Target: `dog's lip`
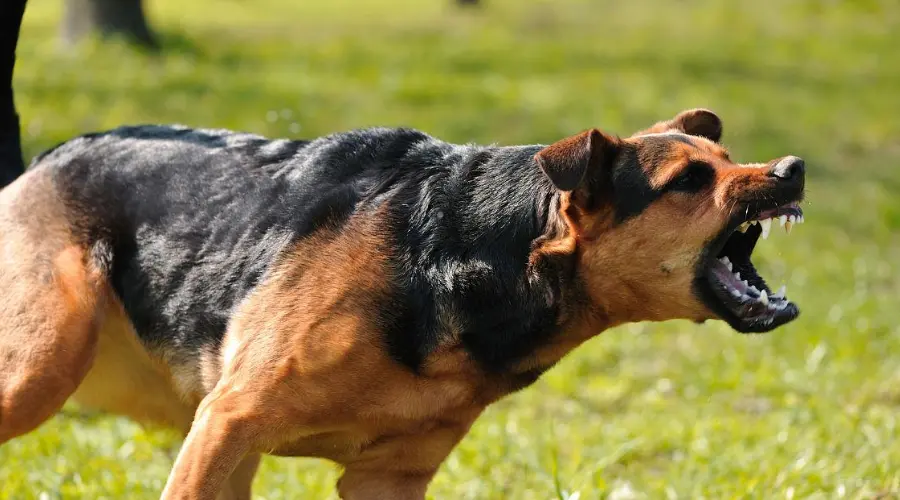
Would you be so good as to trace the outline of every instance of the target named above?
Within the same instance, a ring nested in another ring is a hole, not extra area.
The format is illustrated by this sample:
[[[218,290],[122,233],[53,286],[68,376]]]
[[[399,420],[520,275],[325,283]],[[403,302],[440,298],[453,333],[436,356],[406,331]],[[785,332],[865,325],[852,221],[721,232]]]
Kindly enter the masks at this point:
[[[803,212],[797,200],[783,205],[761,211],[756,215],[755,220],[761,220],[783,216],[794,216],[798,218],[803,218]]]
[[[761,223],[767,220],[780,220],[782,226],[787,228],[788,234],[794,224],[804,223],[804,214],[797,200],[773,207],[758,209],[752,212],[748,209],[742,214],[738,214],[726,230],[724,234],[730,234],[731,230],[738,228],[745,230],[750,224]],[[767,233],[764,233],[764,237],[767,237]]]
[[[731,210],[731,216],[727,226],[721,234],[728,234],[737,227],[745,223],[751,223],[769,219],[778,219],[783,215],[789,220],[792,215],[796,221],[803,218],[803,211],[800,205],[805,196],[803,190],[787,196],[780,196],[778,192],[770,195],[755,194],[751,197],[730,201],[729,206],[736,207]]]

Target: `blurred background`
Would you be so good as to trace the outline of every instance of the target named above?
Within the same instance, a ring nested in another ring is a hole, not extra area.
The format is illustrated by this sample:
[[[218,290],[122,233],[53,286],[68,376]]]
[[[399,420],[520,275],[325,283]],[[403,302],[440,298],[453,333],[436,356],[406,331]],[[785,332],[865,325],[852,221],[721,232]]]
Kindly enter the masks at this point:
[[[785,284],[803,312],[797,321],[765,336],[740,336],[719,323],[636,324],[608,331],[572,354],[534,386],[491,407],[441,468],[430,490],[431,499],[896,498],[900,495],[900,176],[900,4],[892,0],[757,0],[739,3],[714,0],[482,0],[466,6],[451,0],[145,0],[143,22],[130,7],[113,22],[85,15],[88,9],[127,0],[30,0],[23,23],[14,82],[26,160],[43,149],[81,133],[128,124],[158,122],[238,129],[278,137],[305,138],[369,125],[412,126],[449,141],[509,144],[548,143],[592,126],[623,136],[688,107],[711,107],[725,120],[725,143],[738,161],[761,161],[791,153],[807,159],[806,223],[787,236],[781,230],[759,245],[753,260],[771,285]],[[0,447],[0,498],[158,498],[179,443],[177,435],[69,407],[37,432]],[[258,499],[332,498],[337,469],[323,460],[266,458],[255,483]]]

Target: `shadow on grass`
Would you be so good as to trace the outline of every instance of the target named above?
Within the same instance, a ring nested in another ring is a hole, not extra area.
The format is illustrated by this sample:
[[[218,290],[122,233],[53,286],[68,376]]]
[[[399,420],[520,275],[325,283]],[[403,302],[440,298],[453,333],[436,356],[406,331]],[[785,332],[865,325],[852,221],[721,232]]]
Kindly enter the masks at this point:
[[[168,54],[175,53],[188,56],[195,59],[205,61],[209,59],[208,52],[204,50],[203,46],[198,43],[184,32],[172,30],[157,31],[160,52]]]

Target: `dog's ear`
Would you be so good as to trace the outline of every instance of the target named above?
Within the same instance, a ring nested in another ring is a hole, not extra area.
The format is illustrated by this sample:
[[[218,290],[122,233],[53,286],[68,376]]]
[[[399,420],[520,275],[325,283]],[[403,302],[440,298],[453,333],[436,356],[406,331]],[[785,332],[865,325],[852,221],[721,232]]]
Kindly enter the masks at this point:
[[[722,121],[715,113],[707,109],[700,108],[683,111],[670,120],[658,122],[649,128],[634,134],[635,136],[653,133],[661,133],[674,130],[690,135],[704,137],[715,142],[719,142],[722,135]]]
[[[556,142],[546,147],[537,153],[534,158],[539,166],[557,188],[562,191],[573,191],[583,182],[589,171],[596,168],[614,153],[616,146],[617,140],[606,135],[596,129],[591,129],[574,136],[569,137]]]

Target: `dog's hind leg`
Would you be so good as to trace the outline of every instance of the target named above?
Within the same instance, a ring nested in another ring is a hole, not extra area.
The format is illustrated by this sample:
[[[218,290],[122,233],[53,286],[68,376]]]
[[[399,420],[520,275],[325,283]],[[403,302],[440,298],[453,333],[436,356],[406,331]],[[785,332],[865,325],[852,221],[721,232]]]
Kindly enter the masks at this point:
[[[57,411],[74,391],[89,370],[96,347],[98,314],[104,282],[100,272],[92,265],[88,250],[71,242],[66,232],[62,212],[53,209],[52,194],[41,188],[47,185],[26,177],[0,193],[0,443],[33,430]],[[41,206],[29,207],[35,194]],[[23,190],[22,181],[31,182]],[[29,203],[21,202],[24,194]]]

